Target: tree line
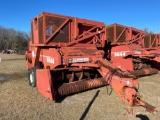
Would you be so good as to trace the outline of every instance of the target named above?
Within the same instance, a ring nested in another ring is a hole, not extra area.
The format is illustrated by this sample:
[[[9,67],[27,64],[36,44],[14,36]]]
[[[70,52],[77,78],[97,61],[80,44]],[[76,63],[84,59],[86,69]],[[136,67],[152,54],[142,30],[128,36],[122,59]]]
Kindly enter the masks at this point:
[[[16,52],[17,53],[24,51],[28,48],[28,43],[30,39],[30,34],[26,32],[22,31],[19,31],[12,28],[6,28],[2,26],[0,26],[0,51],[12,50]]]
[[[155,32],[151,30],[148,29],[150,28],[144,28],[143,31],[148,34],[155,34]]]

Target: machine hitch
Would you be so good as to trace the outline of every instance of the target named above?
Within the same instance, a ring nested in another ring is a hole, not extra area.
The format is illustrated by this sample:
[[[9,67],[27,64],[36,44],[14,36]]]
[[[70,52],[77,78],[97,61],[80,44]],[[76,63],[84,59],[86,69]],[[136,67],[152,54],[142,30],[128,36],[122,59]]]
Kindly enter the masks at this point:
[[[135,76],[131,73],[125,70],[116,68],[111,64],[107,61],[103,59],[101,59],[96,62],[100,65],[99,73],[103,76],[104,80],[108,83],[121,99],[123,102],[128,103],[129,106],[141,106],[145,107],[147,112],[157,112],[156,107],[155,107],[140,99],[140,97],[138,91],[138,80],[136,76]]]

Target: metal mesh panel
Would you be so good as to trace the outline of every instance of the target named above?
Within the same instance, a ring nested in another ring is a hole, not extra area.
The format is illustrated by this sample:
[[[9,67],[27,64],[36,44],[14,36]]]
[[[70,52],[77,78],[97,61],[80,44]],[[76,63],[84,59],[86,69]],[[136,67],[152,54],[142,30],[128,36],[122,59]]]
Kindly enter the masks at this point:
[[[77,34],[81,35],[84,31],[87,31],[92,28],[91,26],[87,26],[80,24],[78,24],[79,33]]]
[[[83,34],[86,30],[87,31],[92,28],[91,26],[87,26],[80,24],[78,24],[79,33],[77,34],[79,35]],[[86,43],[90,41],[91,41],[94,36],[93,37],[85,39],[85,40],[79,42],[82,43]],[[95,30],[92,30],[92,32],[96,32],[96,28]],[[97,34],[97,36],[98,36],[98,35]]]
[[[46,31],[46,39],[50,37],[50,35],[55,32],[64,22],[66,19],[54,17],[48,16],[46,16],[46,28],[47,26]],[[54,38],[51,38],[51,42],[65,42],[65,43],[69,42],[69,24],[65,25],[55,36],[52,37]],[[50,34],[47,33],[47,29],[50,29],[51,33],[51,34]]]
[[[61,32],[57,32],[59,33],[55,35],[51,40],[51,42],[61,42],[68,43],[69,41],[69,24],[67,24],[59,31]]]
[[[114,26],[111,26],[106,28],[107,30],[107,38],[108,42],[109,42],[113,43],[114,41]]]
[[[152,47],[156,47],[156,41],[153,40],[155,39],[156,35],[151,35],[151,44],[153,44]],[[154,41],[154,44],[153,42]]]
[[[118,38],[120,34],[121,34],[124,29],[124,27],[120,26],[116,26],[116,34],[117,38]],[[121,36],[117,42],[125,42],[126,40],[125,35],[125,31]]]
[[[32,37],[31,35],[32,41],[33,44],[34,42],[34,38],[33,34],[34,36],[33,31],[33,20],[31,23],[31,33]]]
[[[134,31],[132,31],[132,39],[135,39],[139,37],[139,36],[136,35],[138,34],[140,34]]]
[[[44,39],[43,35],[44,37],[43,32],[43,16],[39,18],[38,19],[38,30],[39,40],[39,44],[43,44],[44,43]]]
[[[158,41],[157,46],[160,45],[160,35],[158,35]]]
[[[46,16],[46,27],[50,26],[51,24],[53,27],[53,31],[54,31],[58,28],[59,28],[61,24],[66,20],[62,18],[53,17],[49,16]]]
[[[147,34],[144,38],[144,46],[145,48],[149,48],[150,38],[149,34],[148,36]]]

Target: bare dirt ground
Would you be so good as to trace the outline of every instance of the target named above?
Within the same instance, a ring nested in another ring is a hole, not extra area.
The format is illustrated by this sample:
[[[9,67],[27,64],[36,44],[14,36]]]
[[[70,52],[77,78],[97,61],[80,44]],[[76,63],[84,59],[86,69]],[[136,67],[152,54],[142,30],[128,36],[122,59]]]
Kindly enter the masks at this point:
[[[50,120],[77,120],[81,119],[90,120],[150,120],[159,120],[160,116],[160,112],[153,114],[145,112],[145,108],[141,107],[128,107],[127,104],[122,103],[118,97],[113,91],[111,96],[107,95],[107,91],[106,87],[104,87],[84,92],[70,96],[66,97],[62,102],[56,103],[44,97],[38,92],[36,88],[33,88],[28,85],[27,77],[26,76],[27,72],[25,66],[25,61],[23,55],[14,55],[0,54],[2,60],[0,64],[0,120],[7,120],[5,119],[12,120],[45,120],[49,119]],[[151,76],[143,77],[139,79],[140,89],[141,94],[143,94],[145,100],[151,104],[157,107],[158,110],[160,110],[160,75],[155,75]],[[6,80],[2,81],[1,79],[6,76]]]

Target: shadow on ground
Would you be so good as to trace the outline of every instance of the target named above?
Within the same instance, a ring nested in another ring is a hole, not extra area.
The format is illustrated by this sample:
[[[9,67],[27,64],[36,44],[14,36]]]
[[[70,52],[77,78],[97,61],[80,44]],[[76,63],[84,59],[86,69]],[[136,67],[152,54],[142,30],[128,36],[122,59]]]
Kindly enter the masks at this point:
[[[98,90],[91,101],[90,102],[85,110],[82,115],[80,119],[80,120],[84,120],[84,119],[89,111],[96,98],[98,97],[100,90]]]
[[[146,115],[138,114],[137,113],[136,118],[140,118],[140,120],[149,120],[149,119]]]

